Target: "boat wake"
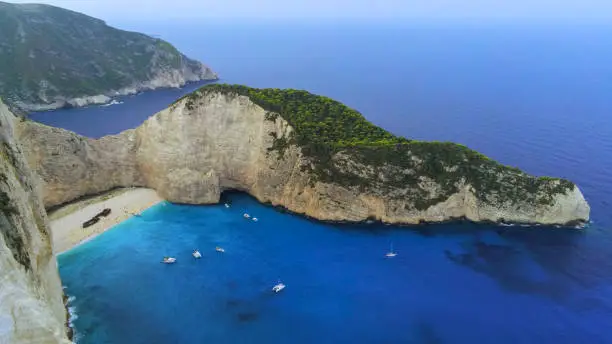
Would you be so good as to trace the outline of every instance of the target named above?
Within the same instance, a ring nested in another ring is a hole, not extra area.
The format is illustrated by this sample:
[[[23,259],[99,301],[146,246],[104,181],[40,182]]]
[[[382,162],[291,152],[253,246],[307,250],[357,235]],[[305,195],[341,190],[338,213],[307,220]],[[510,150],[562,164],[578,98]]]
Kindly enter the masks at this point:
[[[123,103],[122,101],[113,100],[109,103],[100,105],[100,107],[106,107],[114,105],[124,104]]]

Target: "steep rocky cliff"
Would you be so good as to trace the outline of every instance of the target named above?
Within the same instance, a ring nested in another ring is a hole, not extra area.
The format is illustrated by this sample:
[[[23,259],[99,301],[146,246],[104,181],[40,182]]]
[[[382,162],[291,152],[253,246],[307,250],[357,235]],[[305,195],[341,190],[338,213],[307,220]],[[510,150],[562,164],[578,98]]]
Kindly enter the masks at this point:
[[[16,119],[0,101],[0,288],[0,343],[18,344],[23,343],[70,343],[66,337],[66,314],[62,299],[62,291],[55,258],[52,254],[50,231],[37,184],[22,154],[20,146],[13,136],[13,123]]]
[[[97,140],[87,139],[70,132],[27,121],[20,123],[18,132],[30,165],[42,179],[45,207],[54,206],[85,195],[123,186],[146,186],[156,189],[161,196],[173,202],[190,203],[217,203],[223,190],[234,189],[246,191],[258,199],[322,220],[339,221],[362,221],[373,218],[389,223],[438,222],[463,218],[475,221],[554,224],[572,224],[588,221],[590,209],[578,187],[566,180],[530,176],[515,168],[503,166],[463,146],[450,143],[419,142],[397,137],[369,123],[357,112],[328,98],[316,96],[303,91],[270,89],[260,90],[241,86],[211,85],[192,93],[149,119],[137,129]]]
[[[0,2],[0,94],[9,104],[25,111],[34,111],[58,108],[66,106],[79,106],[109,102],[110,97],[163,87],[179,87],[187,82],[217,79],[216,74],[208,67],[197,61],[188,58],[167,42],[142,34],[115,29],[98,19],[49,5],[29,4],[12,4]]]

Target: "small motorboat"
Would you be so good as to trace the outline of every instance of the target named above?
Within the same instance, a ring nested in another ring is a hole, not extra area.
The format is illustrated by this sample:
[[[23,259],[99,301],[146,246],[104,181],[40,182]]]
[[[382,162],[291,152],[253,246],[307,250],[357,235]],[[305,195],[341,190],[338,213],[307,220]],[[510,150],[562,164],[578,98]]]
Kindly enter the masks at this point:
[[[176,258],[172,257],[164,257],[162,262],[166,264],[171,264],[176,262]]]
[[[217,246],[215,249],[217,252],[221,252],[222,253],[226,251],[222,248]]]
[[[277,293],[281,291],[286,287],[284,283],[279,282],[279,283],[275,285],[272,289],[275,293]]]
[[[227,203],[225,203],[225,208],[230,208],[230,205]]]
[[[254,218],[253,216],[252,221],[257,222],[258,220],[255,216]]]
[[[246,213],[244,213],[243,216],[244,218],[249,219],[250,217],[250,215]]]
[[[197,258],[201,258],[202,256],[200,252],[198,251],[200,250],[194,250],[193,254],[192,252],[193,257],[197,259]]]

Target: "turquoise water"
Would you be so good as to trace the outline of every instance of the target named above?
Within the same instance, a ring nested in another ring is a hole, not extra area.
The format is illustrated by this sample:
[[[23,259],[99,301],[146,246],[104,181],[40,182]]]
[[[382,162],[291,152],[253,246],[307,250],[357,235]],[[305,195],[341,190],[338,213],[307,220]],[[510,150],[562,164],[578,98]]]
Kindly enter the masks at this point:
[[[224,195],[233,206],[194,206],[161,204],[59,257],[60,272],[68,294],[75,297],[71,305],[79,316],[75,321],[79,343],[355,343],[523,343],[544,342],[567,343],[604,343],[612,339],[609,324],[612,308],[606,276],[594,276],[577,269],[569,273],[568,267],[575,265],[574,247],[586,238],[581,231],[557,229],[553,236],[548,229],[507,227],[499,228],[461,224],[418,227],[411,229],[380,225],[352,226],[315,223],[262,205],[243,193]],[[277,295],[270,290],[280,279],[288,287]],[[177,257],[177,263],[169,265],[159,263],[165,255]],[[392,244],[399,255],[392,259],[383,257]],[[197,247],[204,256],[197,261],[190,255]],[[259,222],[243,219],[244,211],[259,218]],[[216,253],[215,246],[224,247],[225,253]]]
[[[411,228],[322,225],[269,209],[240,194],[230,194],[234,207],[159,206],[59,258],[60,272],[79,318],[74,321],[81,343],[305,343],[310,342],[413,343],[612,343],[612,202],[612,100],[611,27],[571,26],[567,27],[433,24],[367,25],[170,23],[156,22],[146,26],[139,22],[129,29],[159,34],[193,57],[209,63],[227,83],[243,83],[257,87],[291,87],[305,89],[343,101],[361,112],[370,120],[399,135],[419,139],[456,141],[496,159],[538,175],[554,175],[571,179],[580,186],[592,208],[593,222],[586,231],[542,228],[494,227],[460,224]],[[124,104],[32,114],[33,119],[95,138],[134,127],[196,85],[180,90],[164,90],[122,99]],[[269,290],[281,278],[288,288],[276,296]],[[400,255],[392,260],[382,258],[392,242]],[[178,263],[169,267],[158,262],[165,255],[176,255]],[[256,223],[245,221],[241,215],[245,209],[261,219]],[[197,247],[205,255],[200,261],[193,261],[191,253]],[[217,244],[228,249],[221,257],[213,250]]]

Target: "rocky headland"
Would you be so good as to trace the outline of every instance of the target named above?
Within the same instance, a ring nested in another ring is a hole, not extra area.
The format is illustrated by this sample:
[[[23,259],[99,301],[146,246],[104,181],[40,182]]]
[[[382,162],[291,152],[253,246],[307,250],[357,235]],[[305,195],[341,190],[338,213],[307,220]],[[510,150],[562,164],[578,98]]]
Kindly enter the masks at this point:
[[[217,203],[223,190],[242,190],[264,202],[324,221],[358,221],[377,220],[392,224],[413,224],[465,219],[477,222],[572,225],[588,222],[590,209],[578,187],[569,181],[555,178],[531,176],[515,168],[502,165],[464,146],[446,142],[421,142],[398,137],[366,121],[361,114],[331,99],[296,90],[260,89],[227,85],[210,85],[197,90],[150,118],[138,128],[96,140],[86,138],[65,130],[49,127],[29,121],[19,122],[17,132],[30,166],[39,177],[45,206],[53,207],[89,194],[95,194],[119,187],[141,186],[155,189],[161,197],[173,202],[195,204]]]

